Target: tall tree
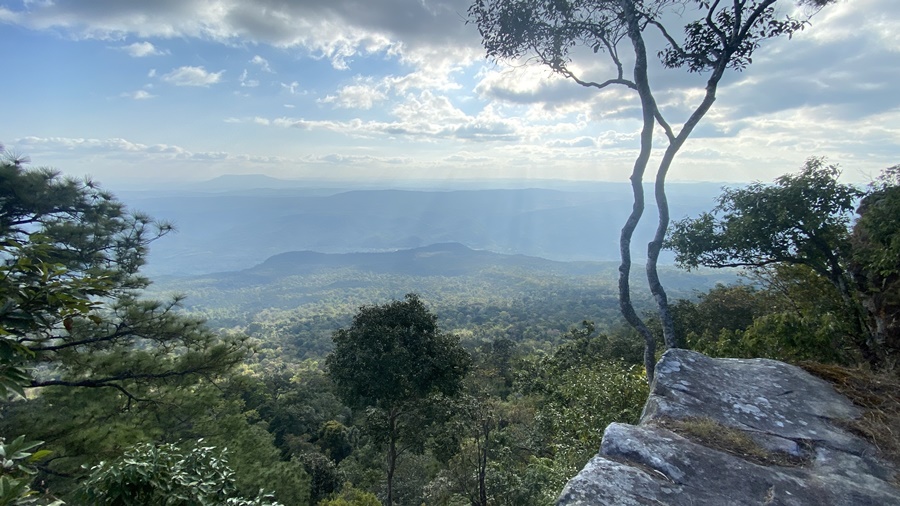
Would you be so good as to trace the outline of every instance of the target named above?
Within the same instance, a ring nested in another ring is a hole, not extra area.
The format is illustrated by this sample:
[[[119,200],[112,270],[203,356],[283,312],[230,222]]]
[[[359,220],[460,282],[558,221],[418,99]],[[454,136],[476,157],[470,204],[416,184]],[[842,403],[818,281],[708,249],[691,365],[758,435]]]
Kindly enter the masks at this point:
[[[625,87],[638,95],[641,105],[640,147],[630,177],[634,201],[632,211],[623,228],[620,239],[621,260],[619,279],[619,301],[624,318],[643,336],[645,343],[645,368],[652,381],[655,356],[655,337],[632,307],[629,281],[631,266],[631,239],[644,211],[643,177],[652,154],[654,127],[663,129],[666,143],[656,170],[655,197],[659,213],[656,234],[648,245],[646,271],[650,289],[656,301],[667,347],[678,347],[679,341],[668,306],[667,296],[658,276],[657,263],[669,223],[669,212],[665,189],[666,176],[676,155],[716,99],[719,83],[728,70],[744,70],[752,61],[752,57],[763,41],[801,30],[815,11],[833,0],[561,0],[476,0],[469,10],[470,20],[478,26],[488,58],[509,59],[529,56],[580,85],[601,90],[617,86]],[[665,40],[665,47],[657,53],[664,68],[677,68],[708,75],[702,97],[679,126],[666,116],[656,102],[654,85],[650,79],[648,51],[644,35],[649,31]],[[614,70],[606,79],[594,80],[575,71],[571,65],[577,53],[575,47],[584,47],[606,57]],[[776,3],[812,9],[798,18],[776,12]],[[672,23],[683,23],[683,34],[678,34]]]
[[[469,370],[471,359],[456,337],[440,332],[436,318],[415,294],[408,294],[403,301],[395,301],[382,305],[361,307],[348,328],[336,330],[332,337],[335,347],[326,360],[327,369],[345,402],[357,408],[368,408],[368,429],[386,444],[387,489],[386,502],[390,505],[394,502],[393,485],[398,458],[420,445],[425,426],[429,420],[427,408],[435,395],[453,396],[459,392],[462,380]]]

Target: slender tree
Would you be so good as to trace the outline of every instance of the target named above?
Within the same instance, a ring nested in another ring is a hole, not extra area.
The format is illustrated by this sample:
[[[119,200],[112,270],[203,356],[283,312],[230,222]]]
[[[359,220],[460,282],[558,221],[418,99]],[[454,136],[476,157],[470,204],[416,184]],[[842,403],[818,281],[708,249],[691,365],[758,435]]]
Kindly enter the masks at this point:
[[[753,54],[763,41],[784,35],[789,36],[803,28],[812,14],[833,0],[476,0],[469,10],[470,20],[478,27],[488,58],[500,59],[528,57],[583,86],[601,90],[617,86],[625,87],[638,95],[641,105],[640,147],[630,177],[633,196],[632,211],[621,232],[620,249],[619,299],[623,316],[643,336],[645,343],[645,363],[648,379],[652,381],[655,356],[655,338],[633,308],[629,280],[631,268],[631,239],[644,210],[643,178],[653,151],[654,128],[659,127],[664,133],[666,143],[656,170],[654,193],[659,213],[656,233],[648,245],[646,271],[650,289],[656,301],[667,347],[677,347],[679,343],[668,307],[667,295],[659,280],[657,262],[669,223],[669,212],[665,189],[665,181],[674,158],[716,99],[720,81],[728,70],[743,70],[751,63]],[[650,65],[645,37],[646,32],[656,32],[667,44],[657,55],[663,67],[707,75],[703,96],[679,126],[666,116],[657,104],[649,70]],[[593,80],[573,70],[571,64],[577,52],[575,47],[585,47],[608,59],[614,72],[604,80]],[[776,4],[807,7],[800,17],[776,12]],[[683,34],[678,34],[672,21],[683,24]]]

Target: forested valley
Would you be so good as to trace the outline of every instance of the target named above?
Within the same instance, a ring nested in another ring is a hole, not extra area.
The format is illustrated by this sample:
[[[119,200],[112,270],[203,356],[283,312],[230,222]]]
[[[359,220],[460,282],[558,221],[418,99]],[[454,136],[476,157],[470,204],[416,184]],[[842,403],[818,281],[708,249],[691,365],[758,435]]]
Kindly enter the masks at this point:
[[[504,255],[447,243],[391,252],[347,254],[284,253],[243,271],[148,280],[140,272],[150,247],[170,235],[174,226],[129,209],[92,181],[68,179],[9,157],[2,164],[2,323],[0,367],[3,449],[0,504],[279,504],[341,505],[411,504],[551,505],[563,485],[597,451],[604,426],[613,421],[636,422],[648,391],[642,363],[643,342],[619,316],[613,263],[560,262],[519,255]],[[716,268],[692,272],[664,268],[679,332],[689,347],[715,356],[762,357],[891,369],[896,358],[896,312],[898,180],[895,167],[865,189],[837,183],[838,168],[812,158],[805,167],[770,184],[726,189],[711,212],[677,222],[668,242],[681,266]],[[817,226],[812,237],[830,241],[828,251],[795,230],[796,224]],[[652,301],[636,299],[661,341],[663,333],[651,314]],[[778,251],[770,237],[788,237],[789,245]],[[845,278],[854,280],[846,295],[837,289]],[[861,198],[860,218],[851,217]]]

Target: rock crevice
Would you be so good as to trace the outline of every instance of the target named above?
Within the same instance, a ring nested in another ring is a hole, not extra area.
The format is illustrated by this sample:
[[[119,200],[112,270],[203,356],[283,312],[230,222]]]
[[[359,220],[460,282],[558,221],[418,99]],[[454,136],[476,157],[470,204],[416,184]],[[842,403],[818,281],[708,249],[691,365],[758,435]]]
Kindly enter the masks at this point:
[[[564,489],[557,504],[561,506],[590,505],[810,505],[900,505],[896,470],[878,458],[874,446],[845,429],[846,422],[860,417],[862,412],[828,383],[795,366],[767,359],[714,359],[690,350],[668,350],[657,365],[651,391],[638,426],[613,423],[606,429],[600,451]]]

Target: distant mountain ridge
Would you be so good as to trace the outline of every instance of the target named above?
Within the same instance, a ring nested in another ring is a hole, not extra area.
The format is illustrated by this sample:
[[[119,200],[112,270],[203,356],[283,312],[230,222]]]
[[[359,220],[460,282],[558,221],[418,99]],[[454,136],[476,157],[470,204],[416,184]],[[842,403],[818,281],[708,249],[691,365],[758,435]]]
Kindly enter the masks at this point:
[[[276,254],[251,268],[191,276],[161,276],[151,286],[151,291],[158,293],[180,293],[189,295],[185,307],[236,314],[253,314],[270,308],[287,309],[320,304],[360,306],[416,292],[431,300],[445,304],[452,300],[468,300],[576,297],[575,303],[584,298],[615,298],[618,274],[618,262],[564,262],[518,254],[505,254],[473,249],[459,243],[449,242],[387,252],[326,253],[311,251],[295,251]],[[673,296],[697,289],[705,290],[720,282],[732,282],[735,274],[727,272],[687,272],[663,265],[659,273]],[[643,271],[635,268],[632,278],[636,285],[643,282]]]
[[[383,252],[415,248],[438,243],[457,242],[475,250],[527,255],[561,261],[616,261],[619,257],[618,233],[631,210],[631,195],[621,183],[593,184],[582,191],[530,188],[523,189],[439,190],[375,189],[343,191],[308,187],[215,192],[184,191],[126,193],[122,198],[129,206],[157,218],[174,222],[179,231],[153,243],[146,272],[151,276],[172,274],[185,275],[243,269],[283,252],[308,250],[326,253]],[[671,216],[676,219],[708,209],[719,192],[709,185],[674,185],[670,192]],[[648,202],[644,219],[635,234],[632,250],[638,262],[656,227],[656,209]]]
[[[457,276],[474,274],[482,270],[496,267],[533,269],[537,271],[552,271],[574,275],[598,271],[596,264],[581,262],[569,263],[522,255],[509,255],[472,249],[460,243],[450,242],[390,252],[329,254],[310,251],[288,252],[272,256],[262,263],[243,272],[255,275],[297,275],[330,268],[350,268],[361,271],[414,276]]]

